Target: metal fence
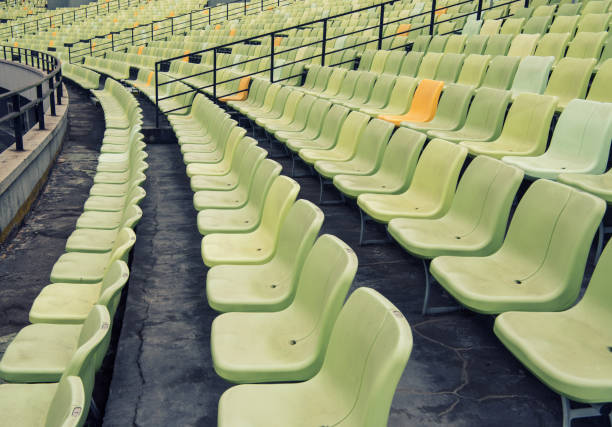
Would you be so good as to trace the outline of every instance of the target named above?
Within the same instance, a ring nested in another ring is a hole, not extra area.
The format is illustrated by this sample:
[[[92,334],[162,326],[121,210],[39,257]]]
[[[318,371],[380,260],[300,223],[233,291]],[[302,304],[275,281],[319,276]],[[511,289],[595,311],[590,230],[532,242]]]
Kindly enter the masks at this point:
[[[12,61],[28,65],[44,71],[46,75],[39,81],[19,89],[0,95],[0,101],[7,100],[12,106],[12,112],[0,117],[0,124],[11,120],[14,132],[17,151],[23,151],[23,134],[25,133],[23,116],[35,108],[36,121],[40,130],[45,130],[44,111],[44,101],[49,98],[50,111],[52,116],[56,116],[56,105],[61,105],[61,100],[63,95],[62,84],[61,64],[58,58],[47,53],[23,48],[7,46],[0,46],[5,58]],[[34,88],[36,89],[36,98],[22,105],[22,94]]]

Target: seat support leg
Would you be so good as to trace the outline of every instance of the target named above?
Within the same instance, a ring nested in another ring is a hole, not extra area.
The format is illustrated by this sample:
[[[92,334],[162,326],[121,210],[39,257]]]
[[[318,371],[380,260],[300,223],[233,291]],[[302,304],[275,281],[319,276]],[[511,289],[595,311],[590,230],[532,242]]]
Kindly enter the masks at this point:
[[[427,259],[422,259],[422,264],[424,269],[425,283],[425,292],[422,310],[422,315],[428,315],[448,313],[462,310],[464,308],[460,305],[447,306],[437,307],[429,307],[429,302],[432,284],[435,283],[435,279],[429,272],[429,267]]]
[[[359,245],[362,246],[373,244],[381,244],[390,242],[392,240],[387,231],[385,239],[366,239],[367,223],[372,222],[377,223],[360,208],[360,219],[361,223],[360,232],[360,238]]]
[[[563,427],[571,427],[572,420],[580,418],[607,416],[612,423],[612,405],[608,403],[606,404],[592,404],[588,407],[575,409],[571,408],[571,401],[564,396],[560,396],[562,401],[563,423]]]
[[[320,189],[319,204],[324,205],[338,204],[345,203],[346,200],[343,194],[339,191],[340,195],[339,199],[331,200],[324,200],[325,186],[333,186],[333,182],[330,180],[325,178],[321,175],[319,175],[320,185]]]
[[[292,162],[291,175],[292,178],[308,177],[314,175],[312,167],[310,165],[304,164],[296,153],[292,152],[291,157]],[[305,168],[301,168],[302,172],[296,172],[297,167],[296,167],[298,162],[303,164]]]

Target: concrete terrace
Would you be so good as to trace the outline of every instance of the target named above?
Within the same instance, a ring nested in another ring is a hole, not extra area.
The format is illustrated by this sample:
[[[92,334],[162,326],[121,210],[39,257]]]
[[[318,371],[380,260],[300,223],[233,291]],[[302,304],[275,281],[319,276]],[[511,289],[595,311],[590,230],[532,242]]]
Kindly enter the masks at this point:
[[[112,347],[96,384],[95,399],[104,411],[103,424],[107,426],[215,426],[218,398],[230,385],[214,373],[210,352],[210,325],[216,314],[205,301],[206,269],[200,257],[200,236],[197,230],[191,192],[178,147],[172,140],[147,145],[149,167],[145,184],[147,196],[141,205],[144,215],[136,230],[138,239],[133,252],[130,280],[114,331],[119,341]],[[420,312],[424,290],[422,264],[393,243],[359,247],[359,212],[351,203],[320,206],[326,215],[322,232],[334,234],[349,244],[358,254],[360,266],[351,290],[365,285],[378,290],[395,304],[410,322],[414,337],[414,350],[397,390],[391,411],[389,426],[447,426],[557,426],[561,424],[560,399],[521,366],[492,333],[493,318],[465,311],[435,316],[422,316]],[[69,85],[70,104],[68,133],[61,153],[44,190],[20,229],[0,249],[0,354],[16,332],[27,324],[29,307],[40,289],[46,285],[52,265],[63,251],[65,240],[73,228],[88,192],[103,131],[103,114],[89,99],[85,91]],[[319,177],[296,178],[301,187],[300,197],[318,203]],[[574,421],[573,426],[604,426],[609,424],[603,417]],[[153,121],[153,105],[139,97],[149,124]],[[448,298],[435,287],[434,304]],[[284,158],[278,160],[286,171],[290,170],[290,162]],[[268,148],[266,142],[259,137],[261,146]]]

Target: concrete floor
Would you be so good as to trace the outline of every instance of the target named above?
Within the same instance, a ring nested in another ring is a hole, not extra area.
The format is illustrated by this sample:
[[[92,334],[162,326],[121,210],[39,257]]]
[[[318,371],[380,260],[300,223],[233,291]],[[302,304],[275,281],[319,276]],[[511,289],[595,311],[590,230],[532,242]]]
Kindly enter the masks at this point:
[[[215,426],[218,397],[231,385],[215,375],[211,362],[209,340],[210,325],[216,314],[207,304],[204,296],[206,271],[200,256],[200,238],[196,226],[196,214],[178,146],[174,144],[151,144],[147,147],[149,167],[145,186],[147,195],[142,204],[144,215],[138,227],[124,316],[113,371],[108,371],[104,380],[112,379],[103,425],[182,426]],[[559,426],[561,421],[560,399],[520,366],[497,340],[492,331],[493,318],[465,311],[437,316],[421,316],[420,311],[423,295],[423,271],[420,261],[410,256],[394,243],[359,247],[359,212],[351,204],[321,206],[326,216],[322,232],[335,234],[355,249],[361,263],[352,287],[368,286],[380,291],[402,311],[412,326],[414,338],[414,350],[396,392],[388,426],[429,425],[475,426],[511,425],[530,426]],[[4,342],[27,322],[27,312],[39,289],[45,285],[52,265],[63,249],[63,242],[72,229],[86,195],[95,160],[96,125],[87,125],[99,119],[100,113],[86,104],[82,96],[71,100],[69,137],[44,191],[21,230],[0,251],[0,353]],[[318,177],[297,178],[301,186],[300,196],[317,203],[319,190]],[[606,419],[593,419],[575,421],[573,426],[607,426]],[[433,293],[434,303],[444,303],[446,298],[438,288]],[[146,116],[150,122],[151,104],[144,104]],[[286,172],[288,167],[287,159],[279,159]]]

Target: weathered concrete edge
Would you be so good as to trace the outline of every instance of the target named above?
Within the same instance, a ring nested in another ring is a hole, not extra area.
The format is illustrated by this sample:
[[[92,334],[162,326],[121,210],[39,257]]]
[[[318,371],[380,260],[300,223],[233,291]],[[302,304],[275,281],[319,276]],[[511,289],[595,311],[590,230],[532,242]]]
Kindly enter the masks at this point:
[[[24,218],[45,182],[59,152],[62,145],[67,128],[69,99],[67,95],[67,90],[63,87],[62,105],[56,105],[56,116],[45,113],[45,130],[38,130],[38,124],[24,135],[24,152],[17,152],[14,145],[8,148],[0,154],[0,243],[4,241],[9,234]]]

